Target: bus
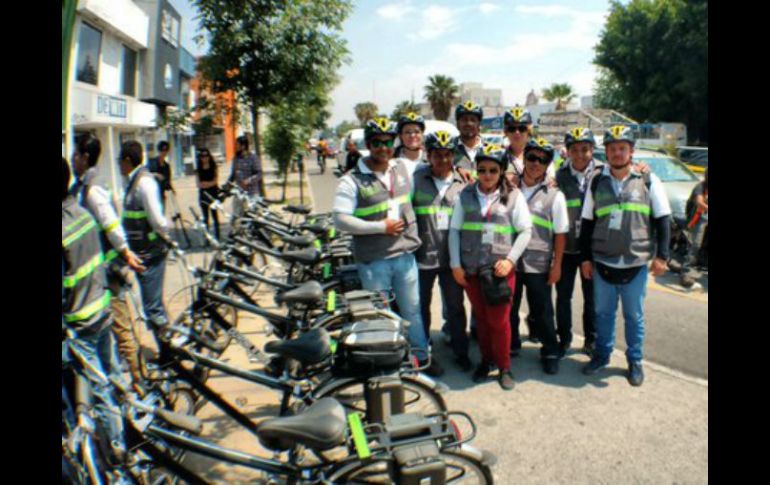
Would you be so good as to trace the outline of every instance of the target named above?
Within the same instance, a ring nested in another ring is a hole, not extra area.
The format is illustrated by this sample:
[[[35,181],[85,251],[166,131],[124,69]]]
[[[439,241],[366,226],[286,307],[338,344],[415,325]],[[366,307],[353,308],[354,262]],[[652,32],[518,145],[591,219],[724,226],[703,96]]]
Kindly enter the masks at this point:
[[[637,145],[644,146],[663,146],[668,145],[681,146],[687,144],[687,130],[686,125],[682,123],[664,122],[660,123],[651,123],[627,124],[633,130]]]

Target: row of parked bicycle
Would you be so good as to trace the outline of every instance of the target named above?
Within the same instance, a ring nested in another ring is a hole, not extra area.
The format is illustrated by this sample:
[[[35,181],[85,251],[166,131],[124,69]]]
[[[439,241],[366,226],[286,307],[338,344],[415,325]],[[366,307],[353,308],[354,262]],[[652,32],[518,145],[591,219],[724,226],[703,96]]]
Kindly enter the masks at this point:
[[[208,263],[197,267],[177,245],[170,249],[191,277],[191,303],[167,327],[151,328],[158,348],[152,359],[140,352],[142,382],[134,386],[93,370],[71,334],[64,341],[62,436],[63,472],[78,483],[208,483],[191,465],[196,454],[259,471],[267,483],[492,483],[493,454],[469,446],[477,433],[472,417],[463,411],[450,411],[444,398],[445,386],[421,373],[426,358],[410,347],[406,337],[409,324],[390,308],[390,296],[362,290],[352,261],[351,238],[334,230],[330,214],[312,214],[304,206],[287,206],[280,212],[232,187],[227,190],[247,210],[235,220],[227,239],[221,242],[210,235],[192,207],[196,231],[206,238],[212,250]],[[209,384],[211,371],[279,392],[278,416],[255,422],[247,410],[239,410]],[[226,448],[201,435],[203,426],[196,413],[208,402],[274,452],[272,459]],[[238,327],[239,311],[263,317],[272,339],[260,350]],[[239,367],[221,357],[232,344],[245,353],[256,368]],[[258,303],[256,293],[270,287],[283,311],[268,310]],[[94,404],[93,389],[106,387],[114,394],[117,407]],[[123,443],[114,443],[103,423],[118,420]],[[280,278],[267,270],[276,263],[285,268]]]

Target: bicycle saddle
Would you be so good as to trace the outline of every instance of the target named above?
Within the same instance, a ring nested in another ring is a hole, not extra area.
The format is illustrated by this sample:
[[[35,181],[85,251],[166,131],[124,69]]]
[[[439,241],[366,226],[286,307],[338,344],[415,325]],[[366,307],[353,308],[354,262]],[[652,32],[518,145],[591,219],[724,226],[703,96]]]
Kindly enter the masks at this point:
[[[275,298],[276,303],[286,303],[291,304],[295,303],[310,304],[320,303],[323,298],[323,290],[321,284],[316,281],[309,281],[297,287],[297,288],[279,293]]]
[[[318,450],[325,450],[341,445],[345,442],[347,424],[343,406],[333,398],[323,398],[313,404],[299,415],[289,417],[265,419],[257,427],[257,431],[261,444],[268,449],[281,451],[290,449],[299,444]]]
[[[310,214],[311,210],[311,209],[303,205],[289,205],[285,207],[284,206],[283,210],[294,214],[300,214],[305,215]]]
[[[313,234],[306,234],[298,236],[280,236],[281,240],[287,243],[298,246],[305,247],[310,246],[316,240],[316,236]]]
[[[277,340],[268,342],[264,348],[265,352],[276,354],[294,359],[305,365],[310,365],[320,363],[331,354],[329,333],[320,328],[310,330],[291,340]]]
[[[317,222],[312,224],[308,223],[304,223],[299,226],[302,229],[308,230],[316,234],[322,234],[326,232],[330,226],[325,222]]]
[[[297,262],[307,265],[315,264],[320,258],[320,252],[313,248],[306,248],[301,250],[284,251],[282,254],[282,258],[288,262],[292,263]]]

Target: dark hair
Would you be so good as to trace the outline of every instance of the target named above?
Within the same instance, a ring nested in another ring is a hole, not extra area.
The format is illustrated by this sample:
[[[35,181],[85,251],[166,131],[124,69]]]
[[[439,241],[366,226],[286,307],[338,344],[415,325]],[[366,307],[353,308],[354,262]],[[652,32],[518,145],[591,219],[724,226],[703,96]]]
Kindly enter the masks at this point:
[[[66,198],[68,194],[69,183],[70,179],[70,170],[69,165],[66,159],[62,156],[62,201]]]
[[[121,147],[120,156],[119,158],[121,161],[128,158],[132,166],[136,167],[142,164],[143,160],[143,156],[142,147],[140,143],[134,140],[132,140],[123,143]]]
[[[168,150],[170,146],[168,142],[164,140],[159,142],[158,142],[156,147],[157,151],[166,151]]]
[[[217,165],[215,160],[208,148],[204,147],[200,147],[196,153],[196,171],[202,171],[202,165],[200,157],[203,152],[209,155],[209,164],[211,168],[212,166],[215,174],[217,170]]]
[[[237,143],[241,144],[247,151],[249,148],[249,144],[248,139],[245,135],[241,135],[243,136],[240,136],[236,139]]]
[[[88,154],[88,166],[92,167],[97,164],[101,151],[101,144],[98,138],[96,138],[92,133],[86,133],[79,136],[76,141],[76,149],[79,155]]]

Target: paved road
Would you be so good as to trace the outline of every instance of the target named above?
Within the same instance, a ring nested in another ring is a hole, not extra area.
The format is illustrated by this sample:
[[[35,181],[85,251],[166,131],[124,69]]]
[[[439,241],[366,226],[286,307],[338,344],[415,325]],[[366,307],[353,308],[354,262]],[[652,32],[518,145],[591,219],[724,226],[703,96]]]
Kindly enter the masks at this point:
[[[676,284],[677,276],[670,274],[656,279],[651,278],[645,305],[646,329],[644,350],[646,360],[667,366],[683,373],[704,379],[708,379],[708,293],[697,289],[687,293]],[[315,201],[315,211],[331,211],[337,179],[329,169],[321,176],[316,165],[312,160],[308,165],[309,177]],[[576,291],[573,300],[573,324],[575,333],[582,335],[582,325],[580,316],[582,311],[582,295],[579,282],[576,282]],[[616,343],[616,348],[625,351],[625,345],[622,315],[619,309]],[[434,292],[434,315],[440,314],[438,285]],[[706,290],[708,286],[707,276],[699,281]],[[526,301],[522,306],[522,311],[526,313]],[[470,308],[466,299],[466,308]],[[573,345],[580,343],[576,340]]]

